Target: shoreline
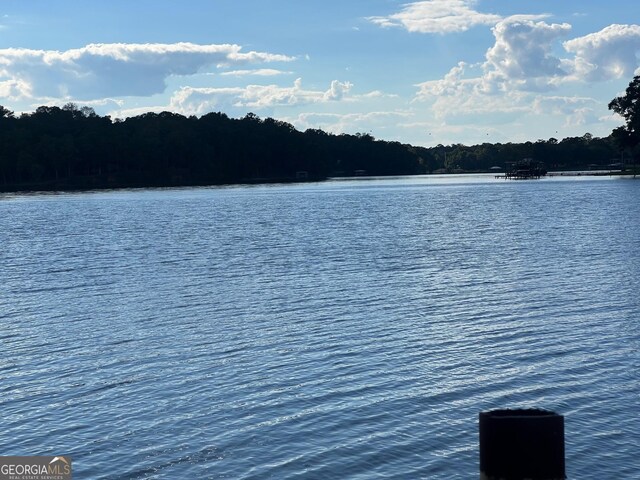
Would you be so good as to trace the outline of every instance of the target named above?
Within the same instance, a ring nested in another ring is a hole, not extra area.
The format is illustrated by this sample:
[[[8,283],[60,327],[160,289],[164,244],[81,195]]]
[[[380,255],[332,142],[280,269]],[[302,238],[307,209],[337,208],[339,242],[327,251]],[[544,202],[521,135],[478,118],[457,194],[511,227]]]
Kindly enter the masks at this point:
[[[174,183],[152,182],[148,183],[140,182],[74,182],[32,183],[15,185],[0,185],[0,194],[39,193],[98,191],[129,189],[151,189],[234,186],[249,185],[261,185],[323,182],[335,177],[310,177],[305,179],[289,177],[257,178],[241,179],[237,181],[223,182],[196,182]],[[615,170],[569,170],[548,172],[545,176],[550,177],[604,176],[614,176],[636,178],[639,172]],[[445,175],[491,174],[493,172],[456,172]],[[367,177],[355,175],[341,178],[350,179],[362,179]],[[443,174],[429,173],[431,174],[420,174],[415,176],[435,176]],[[500,173],[495,178],[504,178],[504,173]],[[415,175],[401,175],[405,176],[413,176]],[[393,177],[398,175],[388,175]]]

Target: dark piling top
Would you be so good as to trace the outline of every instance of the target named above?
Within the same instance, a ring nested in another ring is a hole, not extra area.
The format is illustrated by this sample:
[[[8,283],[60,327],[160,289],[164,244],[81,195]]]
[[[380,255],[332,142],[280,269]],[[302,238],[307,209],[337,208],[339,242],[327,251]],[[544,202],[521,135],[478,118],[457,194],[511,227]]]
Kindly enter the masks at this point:
[[[482,479],[494,480],[561,480],[565,479],[564,417],[554,412],[540,409],[501,409],[480,413],[479,418],[480,444],[480,467]]]

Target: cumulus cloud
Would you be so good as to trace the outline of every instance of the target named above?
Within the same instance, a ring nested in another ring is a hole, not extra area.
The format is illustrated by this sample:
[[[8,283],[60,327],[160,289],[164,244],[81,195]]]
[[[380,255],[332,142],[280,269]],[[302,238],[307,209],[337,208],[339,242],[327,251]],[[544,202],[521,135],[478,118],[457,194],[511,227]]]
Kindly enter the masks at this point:
[[[493,124],[508,123],[528,114],[539,115],[545,107],[548,113],[560,106],[560,102],[533,102],[537,98],[544,98],[538,93],[555,88],[558,79],[569,75],[562,67],[562,60],[553,54],[555,45],[571,30],[568,24],[550,24],[520,17],[511,17],[500,22],[492,29],[495,39],[494,45],[487,51],[484,62],[476,64],[458,63],[443,78],[418,84],[415,102],[429,102],[435,117],[449,124],[463,124],[478,123],[482,117],[489,119]],[[569,109],[570,105],[567,101],[564,105]]]
[[[559,39],[567,35],[571,28],[570,24],[549,24],[545,22],[511,18],[496,25],[493,29],[495,44],[488,50],[486,57],[485,70],[495,73],[504,79],[523,80],[540,77],[550,77],[567,74],[562,70],[560,59],[553,54],[554,43]]]
[[[593,82],[627,78],[638,72],[640,49],[640,25],[611,25],[598,32],[566,41],[561,44],[571,57],[561,57],[556,54],[560,41],[571,32],[570,24],[554,24],[515,17],[511,17],[499,23],[492,29],[495,39],[494,45],[488,49],[482,67],[482,74],[473,78],[475,92],[496,95],[512,90],[535,92],[554,90],[561,85],[578,81]],[[460,85],[472,81],[461,76],[465,66],[461,64],[452,69],[443,79],[419,84],[418,100],[430,95],[453,93]]]
[[[443,78],[418,84],[414,102],[429,102],[436,117],[449,123],[477,122],[480,116],[491,117],[493,122],[510,121],[525,115],[557,115],[566,119],[566,124],[575,126],[597,121],[598,103],[593,99],[578,97],[549,96],[547,93],[576,78],[576,65],[582,65],[585,61],[579,61],[580,56],[600,59],[596,39],[616,37],[604,30],[598,34],[569,41],[563,44],[568,52],[577,51],[576,63],[556,55],[560,41],[570,33],[571,26],[567,24],[553,24],[520,17],[511,17],[500,22],[492,29],[495,39],[494,45],[488,49],[483,62],[473,65],[462,62],[452,68]],[[628,29],[625,36],[628,41],[633,36],[634,29]],[[609,61],[603,58],[595,63],[602,65]],[[631,69],[636,65],[629,59],[627,68]],[[611,43],[601,41],[605,51]]]
[[[608,99],[583,97],[574,93],[579,84],[627,79],[640,73],[640,25],[612,25],[589,35],[571,39],[571,24],[548,22],[549,15],[516,15],[505,17],[479,12],[474,0],[426,0],[408,3],[397,13],[383,17],[369,17],[370,21],[382,27],[399,27],[411,32],[432,33],[462,32],[479,25],[490,26],[494,37],[494,43],[476,64],[459,62],[444,77],[419,83],[413,102],[426,104],[435,121],[447,126],[460,125],[470,128],[479,125],[518,124],[520,118],[540,119],[541,123],[552,121],[556,127],[579,128],[585,125],[600,126],[611,121],[609,116],[604,116]],[[597,96],[601,94],[599,89],[592,89]]]
[[[499,15],[482,13],[477,11],[473,8],[477,2],[476,0],[426,0],[407,4],[400,12],[387,16],[375,16],[367,18],[372,22],[383,27],[401,27],[411,32],[430,33],[446,33],[463,32],[477,25],[494,25],[503,18]]]
[[[499,95],[487,90],[487,83],[482,76],[481,65],[469,65],[461,61],[457,66],[453,67],[442,79],[417,84],[418,91],[413,102],[429,102],[435,118],[448,124],[461,124],[478,122],[480,117],[491,117],[493,123],[506,123],[527,112],[530,108],[523,100],[525,94],[519,91],[502,90]],[[471,78],[464,78],[469,74]]]
[[[547,95],[574,82],[591,82],[630,77],[638,70],[640,47],[640,25],[613,25],[593,34],[561,42],[572,31],[569,24],[553,24],[520,17],[510,17],[500,22],[492,29],[495,39],[494,45],[488,49],[483,62],[473,65],[461,62],[450,70],[443,78],[418,84],[414,102],[429,102],[436,117],[449,123],[463,120],[478,121],[478,116],[485,115],[495,118],[498,113],[505,120],[528,114],[560,116],[565,119],[565,125],[574,126],[598,122],[602,114],[602,101],[576,96]],[[560,45],[572,57],[560,56]]]
[[[82,48],[69,50],[63,52],[12,48],[0,50],[0,82],[21,85],[20,93],[25,96],[63,98],[72,98],[80,100],[90,100],[112,96],[146,96],[164,92],[166,79],[173,75],[192,75],[211,67],[271,62],[286,62],[294,59],[285,55],[251,51],[244,53],[239,45],[226,44],[216,45],[200,45],[189,43],[170,44],[91,44]]]
[[[613,24],[598,32],[564,42],[564,47],[566,51],[575,55],[574,59],[566,61],[567,68],[573,68],[573,78],[589,81],[600,81],[628,77],[632,76],[638,67],[638,55],[640,51],[640,25],[625,25]]]
[[[323,100],[327,101],[334,100],[332,101],[340,100],[349,92],[353,85],[349,82],[341,82],[337,80],[332,80],[329,90],[326,91],[323,96]]]
[[[302,80],[298,77],[292,86],[284,87],[276,85],[249,85],[244,87],[222,88],[203,88],[185,87],[174,93],[170,101],[170,109],[189,115],[200,115],[215,110],[232,111],[238,109],[250,109],[257,110],[282,106],[295,106],[322,103],[343,100],[352,88],[352,83],[333,80],[327,90],[315,90],[302,88]]]
[[[465,62],[459,62],[457,66],[453,67],[442,79],[424,82],[416,85],[419,89],[415,99],[417,101],[426,100],[437,97],[446,96],[456,96],[469,90],[470,86],[472,90],[479,83],[478,79],[462,79],[468,66]]]
[[[17,80],[8,80],[4,81],[0,81],[0,98],[5,98],[11,100],[17,100],[21,98],[31,96],[31,90],[30,85],[23,81]]]

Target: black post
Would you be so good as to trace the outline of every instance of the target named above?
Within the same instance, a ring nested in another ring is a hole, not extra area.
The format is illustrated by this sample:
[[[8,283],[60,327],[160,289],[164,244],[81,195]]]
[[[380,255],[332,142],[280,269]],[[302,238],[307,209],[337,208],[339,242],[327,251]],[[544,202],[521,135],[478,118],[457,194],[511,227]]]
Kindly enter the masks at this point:
[[[510,409],[481,412],[479,416],[480,462],[481,480],[566,480],[565,469],[564,430],[564,417],[551,411],[535,409]]]

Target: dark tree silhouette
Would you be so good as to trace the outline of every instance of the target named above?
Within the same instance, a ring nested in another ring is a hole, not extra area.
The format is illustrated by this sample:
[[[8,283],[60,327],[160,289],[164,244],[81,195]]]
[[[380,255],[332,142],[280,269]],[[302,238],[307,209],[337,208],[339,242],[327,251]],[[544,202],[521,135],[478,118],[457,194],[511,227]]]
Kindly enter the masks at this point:
[[[91,108],[68,103],[62,107],[43,106],[17,117],[9,110],[0,106],[0,190],[38,189],[43,190],[194,185],[291,181],[302,179],[318,180],[331,176],[420,174],[441,171],[489,171],[490,167],[533,157],[553,168],[584,168],[590,164],[607,164],[616,153],[612,138],[593,138],[590,134],[580,137],[513,144],[452,145],[427,148],[380,140],[367,133],[337,135],[314,129],[301,132],[288,123],[270,118],[263,119],[252,113],[235,120],[222,113],[210,113],[198,118],[168,112],[148,113],[122,120],[97,115]]]
[[[625,126],[616,128],[613,133],[614,137],[618,141],[625,147],[633,147],[640,142],[640,76],[635,76],[627,88],[624,95],[615,98],[609,103],[608,108],[623,117],[626,123]]]
[[[640,76],[635,76],[629,84],[624,95],[615,98],[609,103],[608,108],[623,117],[625,121],[625,125],[614,129],[612,133],[612,137],[620,149],[622,158],[624,159],[624,153],[629,152],[633,160],[633,166],[634,178],[636,174],[638,152],[640,144]]]

